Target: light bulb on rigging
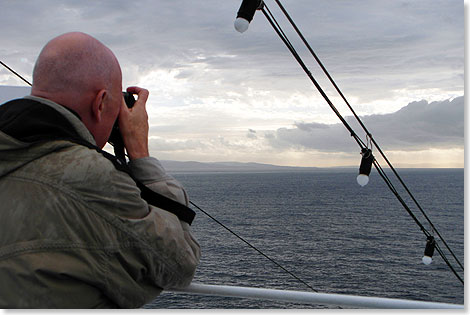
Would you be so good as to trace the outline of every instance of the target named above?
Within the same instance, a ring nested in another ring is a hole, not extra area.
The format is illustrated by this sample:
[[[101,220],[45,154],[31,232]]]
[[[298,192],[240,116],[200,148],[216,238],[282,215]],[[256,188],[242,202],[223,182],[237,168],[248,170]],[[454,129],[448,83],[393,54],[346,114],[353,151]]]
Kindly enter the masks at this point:
[[[368,184],[369,180],[369,175],[371,171],[372,165],[374,161],[374,157],[371,150],[367,148],[363,148],[361,152],[362,157],[360,166],[359,171],[359,175],[357,176],[357,180],[358,184],[362,187]]]
[[[364,174],[359,174],[356,179],[357,179],[358,184],[362,187],[363,187],[368,184],[369,180],[369,176]]]
[[[248,29],[249,25],[250,22],[244,18],[239,17],[235,19],[234,25],[235,29],[239,32],[242,33],[246,31]]]
[[[234,26],[237,31],[241,33],[245,32],[248,29],[249,25],[252,20],[257,9],[261,9],[264,4],[262,0],[243,0],[240,7],[235,21]]]
[[[433,236],[428,236],[426,244],[426,249],[425,247],[424,255],[422,259],[423,264],[428,265],[432,263],[432,257],[434,252],[435,246],[435,240]]]

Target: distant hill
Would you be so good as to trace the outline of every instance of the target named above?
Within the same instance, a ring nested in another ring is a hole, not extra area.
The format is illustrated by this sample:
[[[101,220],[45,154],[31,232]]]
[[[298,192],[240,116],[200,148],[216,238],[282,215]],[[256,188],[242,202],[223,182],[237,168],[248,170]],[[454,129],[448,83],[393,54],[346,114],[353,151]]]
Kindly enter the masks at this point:
[[[178,161],[161,160],[163,167],[169,172],[257,172],[290,171],[298,171],[319,170],[315,167],[298,167],[280,166],[268,164],[254,163],[226,162],[220,162],[206,163],[191,161],[184,162]]]

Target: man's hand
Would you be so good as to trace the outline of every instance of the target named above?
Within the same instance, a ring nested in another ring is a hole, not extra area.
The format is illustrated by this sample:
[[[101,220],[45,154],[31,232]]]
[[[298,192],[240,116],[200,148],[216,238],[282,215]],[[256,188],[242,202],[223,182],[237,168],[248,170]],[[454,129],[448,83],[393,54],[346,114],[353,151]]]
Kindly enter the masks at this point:
[[[138,87],[128,87],[126,91],[133,94],[137,94],[137,100],[132,108],[128,108],[123,100],[119,115],[119,126],[126,150],[130,160],[133,160],[149,156],[148,143],[148,135],[149,131],[148,116],[146,110],[146,104],[149,94],[148,90]]]

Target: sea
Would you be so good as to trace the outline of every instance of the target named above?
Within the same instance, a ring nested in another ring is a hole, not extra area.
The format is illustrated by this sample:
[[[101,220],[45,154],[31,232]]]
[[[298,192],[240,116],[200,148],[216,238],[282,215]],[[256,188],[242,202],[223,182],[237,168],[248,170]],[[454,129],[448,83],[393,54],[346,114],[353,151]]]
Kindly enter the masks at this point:
[[[312,171],[272,172],[235,172],[177,173],[173,174],[185,187],[192,201],[231,230],[311,286],[316,292],[464,304],[464,287],[436,251],[431,265],[423,265],[422,260],[427,238],[375,170],[371,174],[369,184],[361,188],[356,181],[357,169],[319,169]],[[191,227],[202,249],[202,258],[193,281],[198,283],[280,289],[313,292],[312,290],[240,240],[205,214],[195,209],[197,215]],[[399,174],[432,223],[463,265],[464,259],[464,169],[398,169]],[[276,301],[183,294],[164,291],[161,295],[143,308],[164,309],[308,309],[338,308],[336,306],[289,303]],[[416,217],[429,232],[433,229],[391,172],[385,171],[403,199]],[[463,272],[442,243],[437,243],[462,279]]]

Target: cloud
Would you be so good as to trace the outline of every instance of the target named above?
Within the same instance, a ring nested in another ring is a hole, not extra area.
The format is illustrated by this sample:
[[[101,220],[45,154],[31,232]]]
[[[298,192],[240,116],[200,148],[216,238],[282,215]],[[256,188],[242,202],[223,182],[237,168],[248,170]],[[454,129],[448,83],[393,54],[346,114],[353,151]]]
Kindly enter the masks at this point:
[[[256,139],[258,139],[257,134],[258,133],[254,130],[250,128],[249,127],[248,132],[246,136],[247,138],[255,140]]]
[[[412,102],[395,113],[370,115],[361,118],[364,124],[382,148],[387,150],[416,151],[434,148],[448,149],[455,148],[464,148],[464,96],[450,100],[429,103],[426,101]],[[309,149],[326,152],[352,152],[358,148],[346,129],[341,123],[329,125],[325,124],[300,122],[295,124],[293,128],[280,128],[273,133],[268,133],[267,141],[275,148],[288,150],[293,148],[302,149]],[[352,117],[347,117],[346,120],[364,141],[364,133]]]
[[[369,125],[372,131],[378,139],[384,139],[385,147],[395,149],[416,150],[435,147],[448,148],[463,147],[464,143],[464,97],[462,96],[451,100],[429,103],[426,101],[414,102],[401,109],[395,113],[386,115],[373,115],[365,117],[364,122]]]
[[[149,146],[153,150],[159,152],[165,151],[166,152],[181,151],[204,150],[208,146],[204,142],[195,140],[168,140],[161,138],[155,137],[149,138]]]

